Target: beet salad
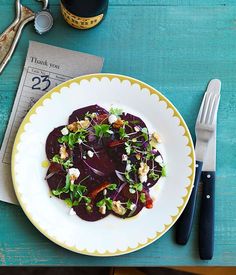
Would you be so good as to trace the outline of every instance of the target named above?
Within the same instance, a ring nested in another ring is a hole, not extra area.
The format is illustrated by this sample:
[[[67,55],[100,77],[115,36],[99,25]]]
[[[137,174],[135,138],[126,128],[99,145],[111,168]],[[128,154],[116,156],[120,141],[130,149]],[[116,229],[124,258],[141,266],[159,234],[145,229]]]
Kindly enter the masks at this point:
[[[149,192],[150,188],[154,186],[161,177],[166,175],[166,170],[162,156],[158,150],[158,146],[161,141],[159,136],[156,132],[150,133],[141,118],[125,112],[118,108],[111,108],[109,111],[97,105],[91,105],[74,111],[69,118],[68,124],[57,127],[49,134],[46,143],[46,152],[50,165],[46,175],[46,179],[52,194],[65,202],[70,208],[69,215],[77,215],[82,219],[88,221],[97,221],[111,214],[121,218],[128,218],[137,215],[144,207],[149,209],[153,207],[153,201]]]

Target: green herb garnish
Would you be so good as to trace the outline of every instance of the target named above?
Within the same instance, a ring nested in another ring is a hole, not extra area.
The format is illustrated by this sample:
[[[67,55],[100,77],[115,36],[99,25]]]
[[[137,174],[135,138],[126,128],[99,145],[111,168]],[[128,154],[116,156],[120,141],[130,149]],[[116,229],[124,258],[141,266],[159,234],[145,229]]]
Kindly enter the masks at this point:
[[[100,125],[96,125],[93,127],[95,131],[95,135],[100,138],[105,137],[111,136],[109,135],[113,133],[110,129],[110,125],[106,124],[98,124]]]
[[[107,188],[107,189],[112,190],[116,190],[117,188],[117,184],[110,184]]]
[[[142,203],[145,203],[146,202],[146,198],[145,193],[141,193],[139,198]]]
[[[122,126],[119,130],[119,134],[121,139],[128,138],[129,137],[126,133],[124,128]]]
[[[112,199],[108,198],[105,198],[96,203],[97,208],[98,207],[102,207],[103,205],[107,205],[106,206],[108,209],[109,210],[113,209],[112,208],[112,201],[113,203]]]
[[[114,115],[118,116],[122,115],[123,111],[122,109],[118,108],[111,108],[109,112],[110,114],[114,114]]]
[[[152,170],[151,170],[148,176],[149,178],[154,180],[155,182],[158,178],[159,180],[160,175],[159,177],[159,174],[156,173]]]
[[[166,165],[162,167],[161,175],[164,177],[168,176],[167,175],[167,172]]]
[[[73,166],[73,164],[72,157],[67,160],[66,161],[61,159],[59,155],[58,154],[56,155],[52,158],[52,162],[61,164],[65,169],[67,169]]]

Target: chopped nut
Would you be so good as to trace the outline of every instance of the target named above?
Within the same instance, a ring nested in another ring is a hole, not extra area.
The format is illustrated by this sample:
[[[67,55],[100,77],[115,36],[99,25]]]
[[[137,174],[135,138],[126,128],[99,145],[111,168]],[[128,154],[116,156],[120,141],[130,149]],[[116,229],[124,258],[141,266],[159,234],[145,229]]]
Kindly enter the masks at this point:
[[[124,120],[123,120],[119,118],[120,119],[117,119],[115,123],[113,123],[112,127],[113,125],[113,128],[117,129],[121,128],[124,124]]]
[[[90,120],[87,118],[86,118],[83,120],[77,121],[78,126],[78,130],[79,129],[83,128],[81,129],[87,129],[90,125]]]
[[[139,153],[138,152],[135,156],[137,160],[140,160],[141,158],[141,154]]]
[[[125,214],[126,212],[126,208],[122,206],[120,201],[113,201],[112,204],[112,210],[119,215],[121,215],[121,216]]]
[[[146,163],[142,162],[140,164],[140,168],[139,166],[138,172],[139,176],[143,176],[147,175],[150,169],[150,168]]]
[[[72,132],[76,132],[78,129],[78,127],[77,122],[74,122],[70,124],[66,127]]]
[[[100,207],[99,208],[99,212],[104,215],[106,214],[106,205],[104,204]]]
[[[86,129],[90,126],[90,122],[88,118],[84,118],[86,119],[75,122],[72,123],[67,126],[68,129],[73,132],[77,132],[80,129]]]
[[[63,161],[64,160],[67,158],[68,158],[69,155],[68,154],[66,150],[66,146],[65,145],[61,145],[60,148],[59,155],[60,153],[60,157]]]
[[[150,145],[154,148],[157,148],[158,143],[161,143],[161,139],[159,135],[155,132],[154,132],[151,137]]]

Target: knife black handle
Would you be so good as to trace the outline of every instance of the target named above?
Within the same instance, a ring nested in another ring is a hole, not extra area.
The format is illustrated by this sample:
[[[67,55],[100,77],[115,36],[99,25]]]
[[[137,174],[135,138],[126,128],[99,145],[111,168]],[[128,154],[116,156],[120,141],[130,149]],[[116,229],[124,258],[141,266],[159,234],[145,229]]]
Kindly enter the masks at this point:
[[[199,236],[199,255],[202,260],[208,260],[212,259],[213,255],[214,247],[214,225],[215,191],[215,172],[211,172],[203,171],[201,177],[203,185],[203,190],[200,209],[200,213]]]
[[[199,182],[201,174],[202,168],[203,163],[199,161],[196,161],[196,168],[194,184],[191,195],[187,204],[182,214],[178,220],[177,222],[176,229],[176,241],[178,244],[185,245],[188,241],[191,232],[193,221],[195,210],[196,199],[197,195]]]

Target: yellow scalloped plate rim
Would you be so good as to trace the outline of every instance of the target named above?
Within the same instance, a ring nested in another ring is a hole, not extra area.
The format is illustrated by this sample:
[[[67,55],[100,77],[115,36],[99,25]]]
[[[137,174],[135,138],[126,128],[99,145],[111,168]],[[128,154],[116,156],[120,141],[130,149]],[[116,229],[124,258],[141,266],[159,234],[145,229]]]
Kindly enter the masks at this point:
[[[179,217],[183,211],[189,199],[192,189],[194,181],[195,173],[195,159],[194,148],[192,140],[191,135],[185,122],[182,117],[171,102],[167,98],[154,88],[143,82],[134,78],[127,76],[115,74],[100,73],[98,74],[91,74],[83,76],[78,77],[65,82],[59,85],[48,92],[36,102],[34,106],[30,110],[27,114],[22,122],[20,127],[17,133],[14,144],[12,153],[11,168],[13,184],[16,195],[19,202],[23,210],[28,218],[35,227],[44,235],[50,240],[55,243],[64,248],[81,254],[93,256],[116,256],[133,252],[142,248],[150,244],[161,237],[164,234],[172,227]],[[119,250],[118,248],[115,252],[106,251],[102,253],[97,250],[91,252],[86,249],[81,250],[74,246],[70,246],[65,243],[60,241],[52,236],[39,225],[34,219],[31,214],[27,211],[26,206],[22,199],[21,195],[19,191],[18,186],[15,175],[15,159],[17,152],[17,147],[20,142],[20,138],[24,130],[26,124],[30,123],[30,119],[31,115],[36,114],[36,109],[41,106],[43,106],[44,99],[51,99],[51,95],[54,93],[60,93],[60,90],[65,87],[69,87],[71,83],[76,83],[80,84],[81,80],[87,80],[89,81],[94,78],[100,80],[105,77],[111,81],[113,79],[118,79],[121,81],[127,80],[132,84],[138,84],[141,89],[145,88],[149,90],[150,95],[154,94],[158,95],[160,101],[165,101],[167,110],[169,108],[173,110],[173,116],[178,117],[180,121],[179,126],[183,127],[185,131],[183,135],[188,139],[188,143],[186,146],[190,147],[190,152],[188,156],[192,159],[190,166],[191,171],[191,175],[189,176],[190,184],[186,187],[187,193],[183,198],[182,196],[183,201],[182,205],[178,207],[178,212],[175,216],[171,216],[172,222],[164,227],[164,230],[161,232],[156,232],[155,237],[146,239],[148,240],[144,243],[138,243],[136,247],[128,247],[124,250]]]

